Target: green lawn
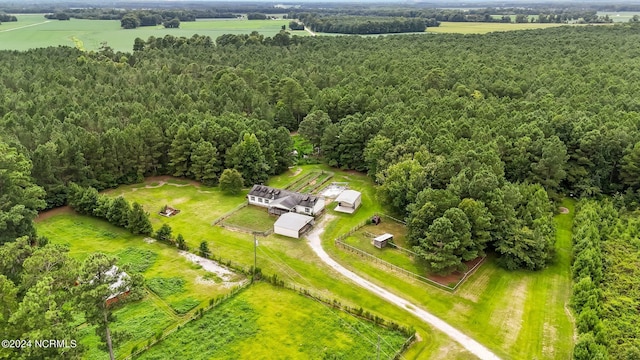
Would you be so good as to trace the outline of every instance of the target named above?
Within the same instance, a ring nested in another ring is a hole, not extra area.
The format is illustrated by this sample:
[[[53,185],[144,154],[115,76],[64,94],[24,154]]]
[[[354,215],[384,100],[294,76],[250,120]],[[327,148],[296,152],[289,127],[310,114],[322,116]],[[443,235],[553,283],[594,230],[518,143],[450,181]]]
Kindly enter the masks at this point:
[[[131,52],[135,38],[141,38],[145,40],[151,36],[160,37],[167,35],[190,37],[196,34],[209,36],[214,40],[221,35],[229,33],[237,34],[257,31],[265,36],[273,36],[279,32],[282,25],[288,25],[289,20],[265,20],[217,19],[204,19],[194,22],[182,22],[179,29],[166,29],[162,26],[150,27],[142,27],[135,29],[122,29],[118,20],[92,20],[72,19],[68,21],[48,20],[41,14],[30,14],[26,15],[17,15],[18,21],[10,23],[6,22],[0,25],[0,50],[26,50],[32,48],[63,45],[75,47],[74,38],[80,40],[86,50],[96,50],[101,47],[101,43],[105,42],[116,51]],[[307,36],[308,32],[295,32],[300,36]],[[5,30],[16,29],[11,31]]]
[[[376,248],[373,244],[373,237],[381,235],[385,233],[390,233],[394,235],[394,243],[405,248],[406,229],[403,225],[387,219],[383,217],[381,224],[377,225],[367,225],[357,231],[343,240],[343,242],[387,262],[419,275],[423,276],[427,276],[427,270],[424,264],[417,262],[413,257],[406,253],[389,245],[381,249]],[[357,257],[358,255],[352,253],[352,256]]]
[[[142,301],[130,304],[118,311],[112,330],[121,332],[124,336],[116,346],[118,354],[128,354],[133,346],[145,343],[148,338],[171,325],[183,320],[180,316],[197,307],[204,307],[208,305],[209,300],[230,292],[229,285],[223,284],[219,278],[179,255],[177,249],[158,242],[150,243],[145,242],[142,236],[133,235],[102,220],[70,213],[66,213],[49,218],[37,223],[38,233],[47,237],[54,243],[69,245],[71,256],[81,261],[91,253],[99,251],[118,257],[120,265],[128,265],[134,270],[142,272],[150,290],[154,290],[153,285],[159,281],[174,281],[178,279],[179,285],[167,292],[159,294],[149,293]],[[81,326],[81,342],[91,349],[85,358],[102,358],[107,355],[96,348],[98,340],[92,328]],[[239,282],[245,278],[238,274],[233,280]]]
[[[289,290],[274,287],[265,283],[258,283],[227,302],[206,313],[203,318],[190,323],[143,354],[140,359],[291,359],[372,359],[376,357],[377,335],[381,338],[381,358],[388,359],[392,357],[406,339],[402,334],[374,326],[370,323],[360,320]]]
[[[250,205],[237,211],[223,221],[223,225],[235,226],[253,231],[262,232],[272,229],[277,217],[269,214],[266,208]]]
[[[558,260],[555,265],[541,272],[510,272],[498,267],[489,259],[457,292],[452,294],[410,279],[380,271],[367,261],[359,260],[334,247],[333,239],[374,214],[384,211],[375,196],[375,190],[369,178],[363,174],[341,171],[322,165],[298,166],[285,173],[270,179],[269,185],[279,187],[306,176],[310,173],[324,170],[336,172],[332,181],[347,182],[351,188],[362,192],[362,205],[354,215],[335,213],[329,203],[327,213],[337,217],[324,228],[323,244],[336,260],[367,278],[422,306],[487,346],[504,359],[557,358],[570,358],[573,342],[573,326],[564,309],[571,290],[571,280],[569,271],[570,233],[571,214],[558,216]],[[345,280],[317,258],[304,239],[291,239],[275,235],[260,239],[257,251],[257,264],[265,274],[276,274],[287,283],[308,289],[316,294],[329,299],[338,299],[343,304],[362,308],[405,326],[414,326],[422,340],[413,345],[403,356],[407,359],[474,359],[471,355],[443,334],[435,331],[402,309],[394,306]],[[215,188],[196,187],[187,182],[174,180],[160,187],[145,188],[145,184],[125,186],[109,193],[114,195],[124,194],[127,199],[137,201],[155,213],[165,203],[183,211],[171,219],[152,214],[155,229],[165,222],[173,226],[174,234],[181,232],[191,246],[196,245],[203,239],[207,239],[215,256],[230,260],[237,264],[249,268],[254,262],[254,246],[251,234],[236,232],[210,225],[216,218],[245,202],[244,195],[229,197],[223,195]],[[38,223],[38,230],[55,242],[54,236],[90,239],[105,231],[117,236],[106,236],[114,245],[97,246],[91,241],[76,241],[81,251],[91,251],[99,248],[114,252],[123,251],[130,240],[136,238],[101,221],[65,214]],[[79,220],[103,224],[90,232],[73,222]],[[154,273],[152,277],[172,278],[181,276],[181,270]],[[153,250],[159,256],[144,276],[169,259],[164,258],[162,251]],[[61,217],[65,222],[45,233],[46,223],[57,223]],[[169,250],[175,259],[175,250],[163,245],[139,243],[142,248],[153,245]],[[185,297],[190,297],[193,290],[185,283]],[[247,340],[243,346],[261,346]],[[160,186],[160,182],[151,180],[147,185]],[[153,297],[160,303],[165,303],[160,297]],[[390,222],[383,217],[383,224]]]
[[[236,196],[226,196],[216,188],[200,187],[188,182],[181,182],[176,179],[171,179],[165,182],[151,180],[143,184],[124,186],[108,192],[109,196],[124,196],[128,201],[140,203],[146,211],[150,213],[150,218],[152,225],[156,230],[164,224],[170,225],[175,236],[179,233],[183,234],[188,245],[193,249],[197,248],[201,241],[208,241],[211,249],[215,253],[215,240],[223,229],[211,225],[216,219],[232,210],[246,201],[245,197],[246,192]],[[180,210],[180,213],[169,218],[157,214],[165,204]]]
[[[570,271],[571,231],[574,204],[570,201],[564,201],[563,206],[570,208],[571,214],[556,216],[557,236],[557,257],[555,263],[545,270],[537,272],[521,271],[507,271],[497,266],[491,257],[453,294],[426,286],[414,280],[397,276],[392,273],[382,272],[369,261],[351,255],[333,245],[333,239],[341,233],[346,232],[356,219],[346,222],[337,221],[329,225],[322,243],[336,260],[372,281],[393,290],[434,313],[490,348],[503,358],[516,359],[549,358],[565,359],[572,357],[574,326],[566,310],[572,287]]]

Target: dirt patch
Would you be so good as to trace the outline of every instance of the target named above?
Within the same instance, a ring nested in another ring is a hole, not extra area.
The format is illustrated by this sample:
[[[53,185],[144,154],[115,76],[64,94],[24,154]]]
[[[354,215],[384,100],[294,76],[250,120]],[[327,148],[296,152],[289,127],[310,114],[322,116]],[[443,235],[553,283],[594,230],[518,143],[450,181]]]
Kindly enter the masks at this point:
[[[462,314],[467,315],[472,313],[472,309],[471,306],[463,303],[458,302],[454,304],[454,305],[450,311],[454,314]]]
[[[212,260],[201,257],[194,254],[183,251],[179,251],[180,255],[186,258],[190,261],[201,266],[206,271],[213,273],[222,280],[222,286],[230,288],[242,284],[247,280],[241,281],[237,281],[238,275],[234,272]]]
[[[452,287],[456,284],[461,280],[462,280],[466,273],[460,272],[454,272],[448,275],[444,275],[428,274],[426,277],[442,285]],[[471,260],[464,263],[467,267],[467,272],[473,271],[470,269],[478,270],[474,267],[482,262],[485,258],[478,258]]]
[[[35,217],[34,222],[39,222],[58,215],[65,214],[70,214],[75,213],[73,209],[72,209],[68,206],[63,206],[61,207],[60,207],[44,211],[38,214],[36,218]]]
[[[564,207],[559,207],[559,212],[562,214],[569,214],[569,212],[570,212],[568,208]]]
[[[298,175],[302,172],[302,168],[299,167],[293,171],[293,174],[289,176],[294,177]]]
[[[145,243],[150,244],[156,242],[156,239],[150,237],[146,237],[143,239]]]

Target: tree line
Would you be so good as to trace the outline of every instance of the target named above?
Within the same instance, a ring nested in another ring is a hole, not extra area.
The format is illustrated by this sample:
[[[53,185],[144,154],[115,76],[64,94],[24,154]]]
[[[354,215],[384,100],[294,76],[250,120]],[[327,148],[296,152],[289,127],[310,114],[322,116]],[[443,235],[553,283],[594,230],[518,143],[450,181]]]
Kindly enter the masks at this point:
[[[613,201],[583,201],[579,203],[578,212],[574,220],[573,237],[573,259],[572,271],[574,282],[571,304],[577,315],[576,325],[579,335],[574,354],[575,359],[631,359],[640,357],[639,329],[636,325],[638,317],[637,310],[640,305],[638,290],[639,280],[639,271],[636,265],[640,259],[639,253],[640,243],[637,230],[640,223],[635,212],[629,213],[619,198]]]
[[[314,31],[332,33],[355,34],[382,34],[393,33],[416,32],[424,32],[428,26],[423,19],[409,18],[362,17],[350,16],[345,16],[339,17],[335,16],[329,17],[321,17],[314,14],[299,14],[298,17],[305,25]]]

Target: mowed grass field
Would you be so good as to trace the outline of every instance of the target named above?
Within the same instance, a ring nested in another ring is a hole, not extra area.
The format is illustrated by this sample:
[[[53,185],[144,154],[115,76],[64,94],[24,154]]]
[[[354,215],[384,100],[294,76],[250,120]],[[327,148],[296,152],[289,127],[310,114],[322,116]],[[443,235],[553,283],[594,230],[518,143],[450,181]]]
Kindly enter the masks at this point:
[[[206,313],[204,317],[185,326],[140,356],[139,359],[317,359],[374,359],[377,355],[376,347],[379,335],[381,340],[380,354],[382,359],[391,359],[407,339],[400,333],[375,326],[368,322],[363,321],[290,290],[274,287],[266,283],[258,283],[245,290],[229,301]]]
[[[28,15],[17,15],[18,22],[5,22],[0,25],[0,50],[27,50],[33,48],[64,45],[73,47],[80,43],[85,50],[98,50],[103,42],[117,51],[132,52],[134,40],[138,37],[145,40],[152,36],[157,37],[163,37],[169,35],[180,37],[190,37],[196,34],[209,36],[214,40],[221,35],[230,33],[237,34],[257,31],[265,36],[271,37],[278,33],[283,25],[288,25],[289,20],[264,20],[228,19],[204,19],[193,22],[182,22],[179,29],[166,29],[162,26],[150,27],[140,27],[136,29],[122,29],[118,20],[92,20],[72,19],[68,21],[48,20],[41,14]],[[297,31],[294,35],[303,36],[309,35],[304,31]]]

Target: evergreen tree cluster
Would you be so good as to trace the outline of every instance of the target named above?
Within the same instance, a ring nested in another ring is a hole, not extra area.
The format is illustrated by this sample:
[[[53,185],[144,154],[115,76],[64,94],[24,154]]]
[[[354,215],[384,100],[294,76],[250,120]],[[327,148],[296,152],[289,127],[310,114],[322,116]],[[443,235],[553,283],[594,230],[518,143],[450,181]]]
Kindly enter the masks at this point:
[[[313,31],[331,33],[354,34],[381,34],[394,33],[417,32],[423,32],[427,29],[427,24],[422,18],[405,18],[371,17],[345,16],[322,17],[315,14],[300,14],[299,19],[307,26]]]
[[[149,219],[149,215],[138,202],[131,204],[121,196],[116,198],[112,198],[106,195],[100,195],[96,189],[92,188],[83,188],[76,184],[72,183],[69,187],[68,202],[69,206],[79,213],[105,219],[112,224],[127,229],[134,234],[151,235],[153,229]]]
[[[640,330],[637,326],[637,310],[640,306],[640,269],[636,266],[640,261],[640,237],[638,231],[640,224],[636,214],[616,209],[611,201],[580,201],[574,222],[573,235],[573,260],[572,271],[574,282],[571,304],[577,315],[576,325],[579,335],[574,354],[574,359],[634,359],[640,355]]]

